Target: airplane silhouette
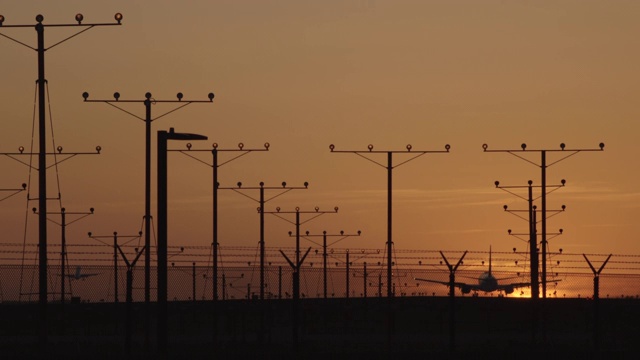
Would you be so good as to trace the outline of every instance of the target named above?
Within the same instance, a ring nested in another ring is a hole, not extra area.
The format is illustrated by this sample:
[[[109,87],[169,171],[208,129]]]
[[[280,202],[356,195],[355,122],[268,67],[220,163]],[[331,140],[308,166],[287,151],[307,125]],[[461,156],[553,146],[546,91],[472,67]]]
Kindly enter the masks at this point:
[[[490,247],[489,270],[481,274],[478,279],[478,284],[469,284],[458,282],[454,282],[453,285],[461,290],[462,294],[468,294],[472,291],[482,291],[487,293],[496,291],[500,291],[506,294],[510,294],[514,292],[514,289],[524,287],[530,287],[532,283],[511,283],[502,285],[498,284],[498,279],[493,276],[491,271],[492,267],[491,254],[491,247]],[[439,281],[419,278],[415,278],[415,280],[443,284],[441,285],[451,286],[450,282]],[[449,264],[441,251],[441,254],[448,266]],[[454,271],[461,262],[460,260],[452,271]]]
[[[77,266],[74,274],[69,274],[65,276],[69,277],[72,280],[83,280],[89,277],[98,275],[100,273],[82,273],[81,268],[81,266]]]

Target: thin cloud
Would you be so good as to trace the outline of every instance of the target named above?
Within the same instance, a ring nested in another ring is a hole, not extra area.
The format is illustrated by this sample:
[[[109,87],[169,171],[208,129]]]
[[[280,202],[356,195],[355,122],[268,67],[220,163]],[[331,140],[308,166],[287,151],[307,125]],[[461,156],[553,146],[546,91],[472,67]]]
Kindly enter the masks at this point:
[[[438,230],[427,232],[430,234],[473,234],[486,233],[491,231],[493,230],[487,229],[449,229],[447,230]]]

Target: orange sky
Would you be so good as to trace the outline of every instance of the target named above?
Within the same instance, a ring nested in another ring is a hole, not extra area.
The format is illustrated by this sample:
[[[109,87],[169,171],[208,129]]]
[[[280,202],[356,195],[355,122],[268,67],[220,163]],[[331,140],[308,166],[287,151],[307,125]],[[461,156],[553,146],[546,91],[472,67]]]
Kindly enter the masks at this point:
[[[526,203],[493,187],[495,179],[506,185],[525,185],[528,179],[540,184],[540,170],[508,154],[483,153],[481,145],[487,142],[491,149],[517,149],[523,141],[532,149],[557,149],[562,141],[570,148],[596,148],[601,141],[606,144],[605,152],[581,153],[548,169],[549,184],[567,179],[567,187],[549,196],[549,209],[565,204],[568,211],[548,221],[548,231],[564,228],[564,235],[550,241],[550,249],[576,253],[638,254],[638,168],[634,163],[640,153],[635,95],[640,78],[637,16],[640,4],[629,1],[385,1],[379,0],[303,1],[156,1],[151,8],[146,2],[117,0],[96,4],[67,0],[18,2],[2,5],[5,24],[35,24],[35,14],[44,14],[44,23],[72,23],[75,14],[82,11],[86,22],[111,22],[116,11],[124,14],[123,26],[96,28],[45,53],[56,143],[68,151],[91,151],[99,144],[103,150],[100,156],[78,157],[60,166],[62,202],[69,212],[96,208],[96,214],[68,228],[68,243],[87,243],[86,234],[138,233],[144,210],[144,123],[107,105],[82,102],[81,92],[88,91],[93,99],[108,99],[118,90],[124,99],[142,99],[147,90],[157,99],[173,99],[179,91],[188,99],[204,99],[211,90],[217,95],[213,104],[194,104],[153,123],[153,132],[168,128],[207,135],[210,140],[193,148],[208,149],[215,140],[224,149],[243,142],[248,149],[271,143],[269,153],[255,153],[219,168],[221,186],[232,186],[239,180],[248,186],[310,183],[309,190],[295,191],[269,203],[267,210],[339,206],[339,215],[326,215],[309,223],[303,230],[337,232],[363,230],[362,238],[343,240],[342,247],[383,248],[386,237],[386,170],[354,155],[329,153],[329,143],[339,150],[365,150],[370,143],[378,150],[403,150],[408,143],[416,150],[440,150],[451,143],[451,153],[426,155],[394,170],[394,242],[398,248],[446,250],[507,251],[516,246],[524,251],[527,245],[507,235],[507,228],[524,233],[527,223],[503,212],[502,205],[525,209]],[[211,169],[177,153],[169,155],[170,244],[206,245],[211,243]],[[30,144],[36,73],[36,52],[0,37],[0,105],[2,109],[0,152],[11,152]],[[257,245],[259,225],[254,203],[227,190],[220,193],[220,245]],[[2,242],[22,243],[25,210],[38,205],[19,196],[0,202]],[[28,168],[10,159],[1,158],[0,188],[15,187],[28,180]],[[292,246],[289,223],[267,216],[267,246]],[[35,30],[3,28],[0,32],[35,46]],[[72,34],[76,29],[47,28],[45,38],[50,45]],[[30,215],[27,241],[37,243],[37,219]],[[49,225],[51,242],[59,241],[58,227]],[[127,106],[128,110],[144,117],[142,104]],[[172,108],[158,103],[152,110],[156,116]],[[37,174],[33,172],[31,196],[37,197]]]

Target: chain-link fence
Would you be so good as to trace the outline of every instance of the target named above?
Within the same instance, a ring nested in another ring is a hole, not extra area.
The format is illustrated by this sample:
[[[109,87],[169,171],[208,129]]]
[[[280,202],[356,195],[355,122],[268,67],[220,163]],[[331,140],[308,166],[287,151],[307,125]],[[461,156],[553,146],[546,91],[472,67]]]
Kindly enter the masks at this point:
[[[597,278],[600,301],[593,301],[596,275],[581,254],[554,254],[547,266],[545,301],[502,299],[500,292],[462,294],[457,288],[455,302],[447,298],[450,272],[438,251],[395,251],[390,287],[396,299],[387,299],[389,284],[384,251],[373,249],[349,249],[349,263],[346,249],[336,249],[325,257],[322,251],[311,251],[300,267],[300,302],[293,299],[293,269],[276,249],[267,249],[262,269],[256,248],[222,248],[217,270],[217,302],[212,301],[214,294],[213,262],[206,248],[172,247],[168,269],[168,335],[172,357],[201,357],[211,354],[231,358],[260,354],[271,357],[287,354],[294,358],[301,351],[306,355],[341,353],[375,357],[388,351],[396,357],[418,353],[443,358],[454,344],[461,353],[488,356],[497,350],[515,354],[525,348],[545,351],[543,355],[583,357],[594,351],[603,351],[614,356],[637,353],[636,335],[640,317],[637,302],[640,292],[639,256],[613,254]],[[159,341],[159,313],[156,298],[156,260],[152,258],[150,303],[145,305],[144,262],[127,263],[110,251],[89,251],[70,247],[64,262],[60,253],[51,253],[48,260],[47,284],[49,304],[44,318],[39,301],[37,258],[0,265],[0,346],[8,356],[41,356],[37,349],[39,331],[44,326],[49,337],[47,353],[52,359],[98,353],[106,357],[147,357],[154,352]],[[491,273],[502,284],[531,282],[526,254],[493,252],[491,256]],[[489,267],[489,252],[469,252],[455,272],[455,283],[476,284]],[[530,298],[531,288],[524,286],[505,296],[509,298]],[[595,269],[599,270],[609,255],[587,254]],[[451,251],[444,253],[454,264],[464,253]],[[130,260],[140,251],[126,246],[123,252]],[[262,277],[263,283],[265,301],[259,301]],[[295,249],[285,248],[284,252],[295,258]]]
[[[87,257],[87,251],[69,252],[64,265],[58,256],[51,256],[48,262],[48,282],[49,300],[53,302],[124,302],[128,290],[134,302],[144,301],[144,261],[129,266],[121,259],[115,262],[113,253],[92,253],[93,259],[73,259],[80,252]],[[348,267],[346,261],[347,249],[339,249],[325,255],[312,251],[300,268],[300,297],[305,298],[348,298],[386,297],[389,286],[387,268],[382,251],[374,249],[349,250],[350,258]],[[449,272],[438,251],[407,251],[397,251],[392,265],[391,290],[396,297],[427,296],[444,296],[448,295]],[[201,248],[176,248],[168,268],[168,301],[194,301],[211,300],[214,296],[213,262]],[[219,300],[257,299],[260,295],[261,267],[255,249],[241,248],[223,249],[218,266],[217,292]],[[541,297],[567,298],[594,297],[594,274],[582,254],[559,254],[554,254],[547,266],[545,286],[540,275]],[[637,298],[640,294],[640,256],[614,254],[598,276],[599,297],[604,298]],[[38,300],[38,268],[36,260],[26,264],[0,265],[0,302],[33,302]],[[292,268],[281,256],[278,249],[267,249],[262,271],[264,275],[264,299],[286,299],[292,297]],[[492,274],[501,285],[531,282],[529,267],[525,254],[496,252],[491,255]],[[478,284],[480,276],[489,270],[489,252],[469,252],[455,274],[456,283]],[[531,287],[516,287],[509,297],[531,297]],[[597,270],[607,257],[601,254],[588,255]],[[155,302],[156,269],[154,265],[151,269],[151,300]],[[488,293],[471,291],[467,296],[500,296],[506,294],[497,291]],[[457,260],[463,253],[451,252],[447,256]],[[416,280],[416,278],[431,280],[439,283]],[[458,289],[455,295],[464,295]],[[283,249],[292,253],[296,249]],[[131,274],[130,285],[126,279]]]

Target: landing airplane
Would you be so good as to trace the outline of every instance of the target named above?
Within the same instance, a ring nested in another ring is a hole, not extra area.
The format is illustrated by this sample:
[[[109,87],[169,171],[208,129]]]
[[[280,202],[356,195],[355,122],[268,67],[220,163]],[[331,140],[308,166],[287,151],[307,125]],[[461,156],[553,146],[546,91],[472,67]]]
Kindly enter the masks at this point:
[[[453,285],[459,288],[463,294],[468,294],[472,291],[482,291],[487,293],[497,291],[501,291],[506,294],[510,294],[514,292],[514,289],[524,287],[530,287],[532,283],[513,283],[502,285],[498,285],[498,280],[492,275],[491,268],[491,247],[490,247],[489,270],[479,275],[478,284],[469,284],[458,282],[454,282]],[[415,278],[415,280],[443,284],[441,285],[451,286],[450,282],[446,282],[426,279]],[[462,258],[454,268],[450,266],[444,255],[440,252],[448,266],[454,271],[461,262]]]
[[[72,280],[79,280],[84,279],[89,277],[98,275],[98,273],[82,273],[81,268],[80,266],[77,266],[74,274],[69,274],[65,276],[69,277]]]

